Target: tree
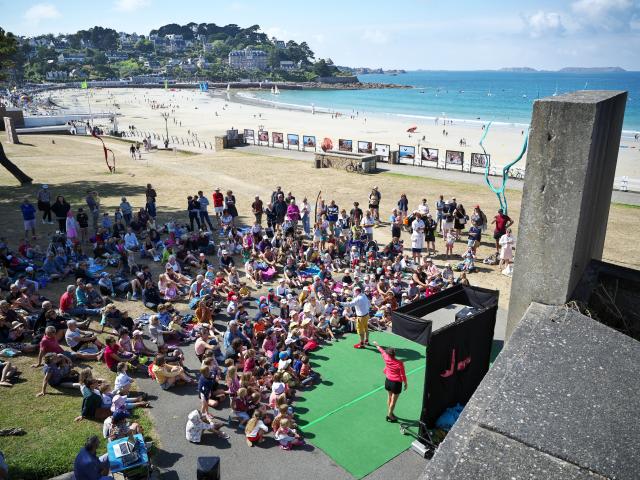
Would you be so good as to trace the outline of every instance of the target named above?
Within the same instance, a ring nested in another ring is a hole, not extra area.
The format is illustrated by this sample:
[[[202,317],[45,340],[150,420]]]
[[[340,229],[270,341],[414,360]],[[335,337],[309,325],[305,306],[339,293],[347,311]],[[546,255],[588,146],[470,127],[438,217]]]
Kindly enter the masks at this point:
[[[13,68],[15,65],[15,56],[17,52],[17,41],[12,33],[5,33],[5,30],[0,27],[0,80],[6,79],[8,70]]]
[[[315,72],[318,76],[325,77],[331,76],[332,72],[330,67],[324,59],[320,59],[319,61],[314,64],[313,68],[314,74]]]
[[[143,53],[150,53],[154,51],[154,47],[153,43],[149,40],[143,38],[138,41],[135,46],[135,49]]]

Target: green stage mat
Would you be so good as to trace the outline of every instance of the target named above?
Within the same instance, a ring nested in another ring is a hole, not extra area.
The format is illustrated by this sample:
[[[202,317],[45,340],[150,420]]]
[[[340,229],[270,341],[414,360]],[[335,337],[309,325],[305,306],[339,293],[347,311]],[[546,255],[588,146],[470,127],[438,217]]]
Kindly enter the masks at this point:
[[[322,382],[307,390],[299,390],[295,407],[299,425],[309,443],[321,449],[336,462],[356,478],[361,478],[375,470],[408,448],[414,438],[400,434],[399,424],[385,422],[387,393],[384,389],[384,363],[379,352],[372,345],[363,351],[352,348],[359,338],[354,334],[349,334],[333,344],[324,346],[311,354],[311,366],[322,376]],[[425,347],[401,337],[387,333],[371,332],[370,340],[376,340],[382,346],[392,346],[396,349],[398,358],[404,360],[409,386],[401,395],[395,413],[402,421],[415,426],[419,417],[422,404],[425,368]]]

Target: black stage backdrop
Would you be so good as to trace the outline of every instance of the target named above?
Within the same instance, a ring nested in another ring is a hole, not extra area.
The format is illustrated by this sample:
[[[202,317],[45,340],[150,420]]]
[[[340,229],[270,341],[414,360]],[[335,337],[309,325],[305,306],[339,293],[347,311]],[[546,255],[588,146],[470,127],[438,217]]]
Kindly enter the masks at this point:
[[[427,346],[427,363],[421,420],[428,428],[433,428],[437,419],[447,408],[459,403],[465,405],[488,370],[493,339],[498,299],[498,292],[476,287],[466,287],[459,285],[438,293],[426,299],[402,307],[393,312],[392,332],[421,344]],[[452,304],[458,304],[474,307],[477,311],[463,320],[446,326],[432,333],[432,322],[421,317]]]

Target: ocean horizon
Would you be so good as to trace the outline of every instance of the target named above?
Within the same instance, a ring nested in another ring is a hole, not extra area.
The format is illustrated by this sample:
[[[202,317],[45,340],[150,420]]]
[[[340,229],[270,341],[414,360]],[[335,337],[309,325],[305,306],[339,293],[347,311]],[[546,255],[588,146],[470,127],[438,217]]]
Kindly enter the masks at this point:
[[[623,135],[631,137],[640,130],[640,72],[580,73],[546,72],[468,71],[431,71],[419,70],[396,75],[384,74],[370,74],[357,76],[362,83],[390,83],[412,87],[403,89],[332,90],[322,89],[296,90],[281,90],[279,95],[273,95],[268,90],[252,92],[251,96],[269,102],[309,109],[313,106],[318,111],[340,112],[346,114],[356,113],[361,116],[382,114],[433,121],[438,118],[463,122],[494,123],[521,126],[529,125],[533,102],[537,99],[583,89],[602,90],[627,90],[628,96],[623,127]]]

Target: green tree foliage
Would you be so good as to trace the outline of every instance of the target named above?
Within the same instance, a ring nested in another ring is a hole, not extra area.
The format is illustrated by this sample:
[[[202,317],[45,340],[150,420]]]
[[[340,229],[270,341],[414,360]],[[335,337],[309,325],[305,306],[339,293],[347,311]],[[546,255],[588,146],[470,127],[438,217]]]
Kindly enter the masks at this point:
[[[16,40],[12,33],[5,33],[5,30],[0,27],[0,81],[6,79],[8,71],[15,66],[15,57],[18,51]]]

